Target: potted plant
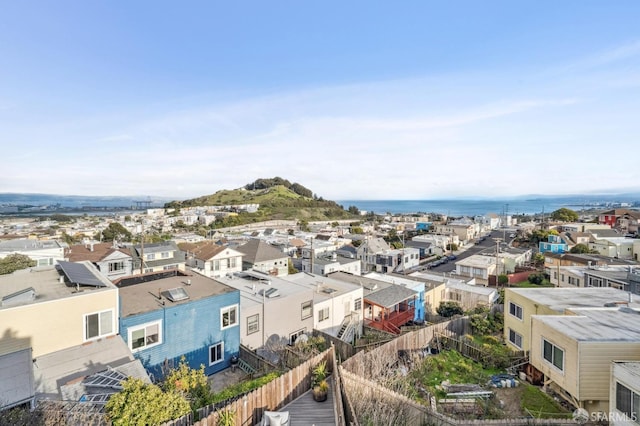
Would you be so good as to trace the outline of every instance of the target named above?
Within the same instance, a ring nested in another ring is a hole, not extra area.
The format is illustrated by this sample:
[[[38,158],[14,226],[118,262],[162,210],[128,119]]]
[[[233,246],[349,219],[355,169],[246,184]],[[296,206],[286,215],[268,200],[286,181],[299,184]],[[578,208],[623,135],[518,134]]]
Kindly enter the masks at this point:
[[[329,387],[327,381],[326,382],[327,370],[326,361],[321,361],[312,371],[312,392],[314,400],[319,401],[326,401]]]
[[[329,386],[326,380],[323,380],[315,386],[312,390],[313,397],[315,401],[321,402],[327,400],[328,394]]]

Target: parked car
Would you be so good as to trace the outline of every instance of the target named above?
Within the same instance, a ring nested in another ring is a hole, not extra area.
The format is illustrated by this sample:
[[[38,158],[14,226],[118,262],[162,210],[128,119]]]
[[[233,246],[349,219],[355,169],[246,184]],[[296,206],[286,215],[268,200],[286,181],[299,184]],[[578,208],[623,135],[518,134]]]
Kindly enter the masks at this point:
[[[455,255],[449,255],[448,258],[448,260],[456,260],[457,258],[457,256]]]

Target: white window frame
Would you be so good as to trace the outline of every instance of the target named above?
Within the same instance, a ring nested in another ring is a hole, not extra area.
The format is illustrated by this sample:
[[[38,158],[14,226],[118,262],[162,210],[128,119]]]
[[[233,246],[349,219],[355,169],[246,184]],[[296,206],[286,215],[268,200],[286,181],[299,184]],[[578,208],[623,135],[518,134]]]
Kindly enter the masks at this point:
[[[109,273],[124,273],[125,271],[125,262],[123,261],[114,261],[108,263],[108,267]]]
[[[330,315],[330,311],[329,307],[326,307],[319,310],[318,311],[318,322],[321,322],[326,320],[329,319]]]
[[[313,300],[308,300],[310,301],[306,301],[301,304],[301,319],[304,320],[309,318],[313,316]],[[308,309],[308,314],[305,314],[305,310],[306,310]],[[308,304],[308,308],[304,308],[306,307],[304,306]]]
[[[157,320],[150,322],[129,327],[127,331],[128,339],[128,345],[131,351],[134,353],[148,349],[159,345],[163,343],[162,320]],[[133,333],[140,330],[144,330],[145,332],[144,340],[146,341],[144,345],[134,349],[133,346]],[[158,338],[156,342],[149,343],[147,342],[148,336],[146,332],[146,328],[157,325],[158,329]]]
[[[220,329],[223,330],[239,325],[239,307],[238,303],[221,308],[220,313]],[[235,321],[227,325],[224,325],[224,315],[229,313],[235,309]]]
[[[514,346],[520,349],[522,349],[522,345],[523,337],[521,334],[510,328],[509,327],[509,332],[508,341]],[[517,343],[517,342],[519,336],[520,344]],[[512,340],[512,336],[513,334],[514,338]]]
[[[549,340],[542,337],[541,354],[543,360],[550,365],[555,369],[563,373],[564,375],[565,357],[566,353],[564,349],[558,346]],[[562,366],[560,367],[556,366],[554,362],[555,356],[555,352],[558,350],[562,352]],[[551,360],[547,359],[545,356],[545,342],[551,345]]]
[[[259,332],[260,330],[260,321],[259,314],[255,314],[247,317],[247,335],[253,334]]]
[[[147,261],[154,260],[155,260],[155,253],[150,253],[146,255],[146,259]]]
[[[289,335],[289,345],[293,346],[298,338],[299,337],[303,334],[306,333],[306,327],[305,327]]]
[[[209,346],[208,350],[209,366],[210,366],[224,362],[225,357],[224,346],[224,341],[222,341],[215,344]],[[220,348],[220,358],[217,360],[212,360],[212,349],[219,346]]]
[[[116,334],[115,319],[115,310],[113,309],[112,309],[84,314],[83,319],[83,339],[85,342],[94,340],[99,339],[103,337]],[[87,318],[94,315],[98,315],[98,336],[89,337],[87,331]],[[102,315],[107,313],[111,313],[111,319],[110,323],[111,331],[107,332],[103,332],[101,325],[102,323],[101,319]]]
[[[509,313],[511,316],[516,318],[520,320],[521,321],[523,321],[523,308],[519,305],[511,301],[509,303]],[[514,309],[515,314],[511,312],[511,307],[513,306],[517,309]],[[517,315],[518,311],[518,308],[520,312],[520,316]]]
[[[362,310],[362,298],[356,298],[354,302],[354,311],[358,311],[358,312]]]

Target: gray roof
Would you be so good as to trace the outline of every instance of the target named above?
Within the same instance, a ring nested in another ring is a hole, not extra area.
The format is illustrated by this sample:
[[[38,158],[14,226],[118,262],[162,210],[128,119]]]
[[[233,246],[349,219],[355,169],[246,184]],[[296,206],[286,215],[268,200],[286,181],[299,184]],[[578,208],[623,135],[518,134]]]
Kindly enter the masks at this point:
[[[590,309],[571,309],[577,315],[548,315],[532,316],[537,320],[541,322],[576,341],[587,342],[629,342],[640,343],[640,311],[627,308],[592,308]]]
[[[393,284],[378,280],[361,276],[354,275],[349,273],[339,271],[341,272],[335,272],[328,275],[330,278],[354,284],[361,285],[363,288],[363,293],[365,298],[368,298],[368,295],[380,289],[386,288],[392,286]]]
[[[414,297],[418,295],[418,292],[399,285],[395,285],[391,284],[389,287],[381,289],[371,293],[365,297],[365,300],[369,302],[386,308],[390,308],[398,304]]]
[[[127,280],[122,280],[119,289],[121,304],[121,315],[124,319],[129,316],[171,307],[175,305],[184,304],[197,300],[237,291],[233,288],[207,277],[197,274],[187,275],[173,271],[176,275],[162,278],[167,272],[149,275],[145,275],[129,278],[133,282],[142,278],[148,281],[135,284],[127,285]],[[170,289],[179,288],[183,288],[189,297],[186,299],[173,302],[168,298]]]
[[[91,262],[85,261],[76,263],[84,265],[97,281],[103,283],[104,287],[88,286],[76,286],[70,283],[63,271],[58,266],[52,266],[33,268],[15,271],[14,273],[0,276],[0,299],[6,299],[0,305],[0,309],[7,309],[12,307],[71,297],[77,297],[95,292],[106,291],[112,291],[116,288],[108,279],[101,274]],[[24,290],[34,289],[35,297],[22,297],[14,301],[7,301],[10,295],[24,294]],[[62,276],[63,282],[60,282]]]
[[[27,251],[47,249],[54,249],[66,247],[68,246],[66,244],[62,244],[57,241],[53,240],[43,240],[21,239],[14,239],[0,242],[0,251]]]
[[[254,264],[260,262],[282,259],[288,257],[288,256],[269,244],[259,239],[251,239],[245,244],[237,247],[236,250],[244,254],[243,261]]]
[[[146,254],[167,252],[168,251],[180,251],[175,242],[171,241],[165,241],[165,242],[146,244],[144,246],[144,253]],[[135,245],[135,249],[139,257],[141,251],[143,247],[140,245]]]
[[[618,289],[606,287],[588,287],[586,288],[510,288],[506,290],[523,296],[536,303],[547,306],[558,312],[562,312],[567,308],[574,308],[603,307],[605,303],[629,301],[629,293]],[[633,302],[628,305],[634,308],[640,308],[640,303]]]
[[[115,368],[126,366],[127,375],[131,375],[150,383],[149,379],[141,363],[133,357],[126,344],[119,334],[111,337],[89,343],[75,346],[38,357],[34,362],[34,372],[37,398],[62,399],[62,386],[76,383],[82,378],[106,369],[107,366]],[[73,390],[67,389],[68,394]]]

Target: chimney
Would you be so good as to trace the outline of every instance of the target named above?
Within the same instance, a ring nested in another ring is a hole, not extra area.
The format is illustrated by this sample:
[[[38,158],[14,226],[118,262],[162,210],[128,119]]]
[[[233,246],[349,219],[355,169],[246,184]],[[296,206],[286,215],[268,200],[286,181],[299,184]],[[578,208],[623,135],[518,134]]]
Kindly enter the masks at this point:
[[[94,250],[94,243],[95,242],[91,241],[90,246],[90,251],[93,252]]]
[[[187,279],[186,284],[188,286],[192,285],[191,284],[191,280],[189,279]]]
[[[64,282],[64,276],[61,275],[59,278],[59,283],[63,284]]]

